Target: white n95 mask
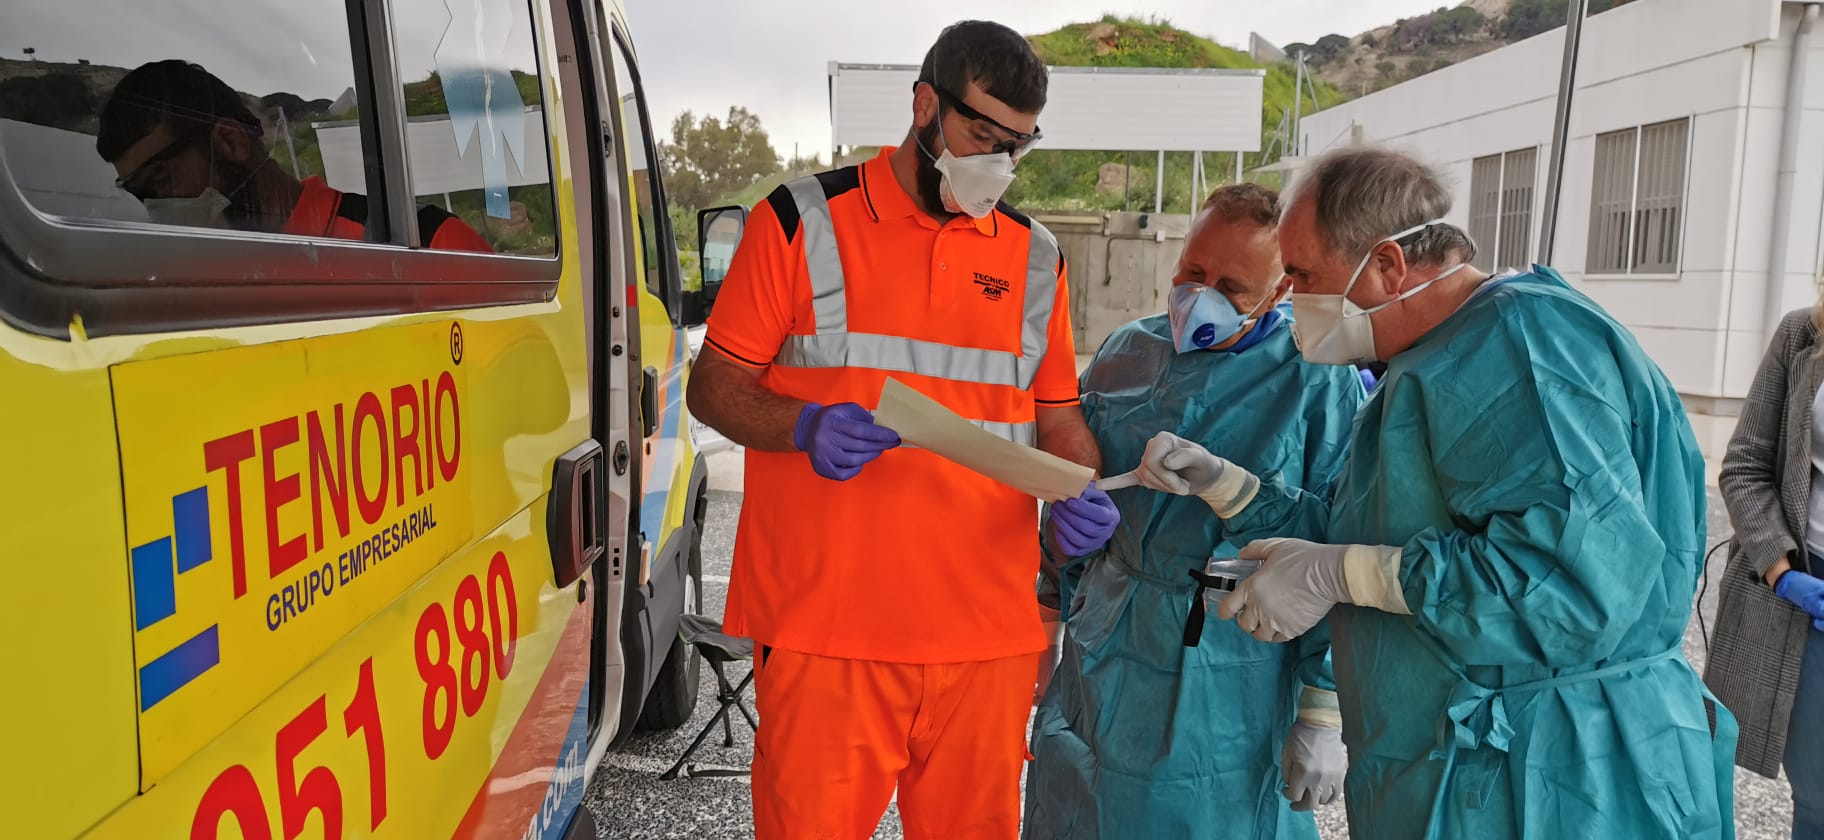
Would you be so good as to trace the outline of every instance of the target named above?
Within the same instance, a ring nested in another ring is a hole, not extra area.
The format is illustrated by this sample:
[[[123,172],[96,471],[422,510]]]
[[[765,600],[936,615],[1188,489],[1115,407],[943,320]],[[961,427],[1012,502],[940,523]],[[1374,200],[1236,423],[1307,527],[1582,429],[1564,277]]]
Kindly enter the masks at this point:
[[[1362,308],[1347,297],[1359,279],[1373,253],[1372,247],[1362,258],[1341,294],[1295,293],[1291,295],[1294,318],[1293,331],[1295,342],[1306,361],[1319,364],[1350,365],[1369,363],[1377,359],[1371,315],[1419,293],[1434,284],[1465,268],[1468,264],[1459,264],[1385,302],[1369,308]],[[1444,221],[1438,220],[1413,227],[1377,242],[1374,248],[1387,242],[1396,242]]]
[[[173,198],[150,198],[141,200],[151,222],[165,225],[195,227],[218,227],[225,211],[231,204],[230,199],[211,186],[205,188],[198,196]]]
[[[940,193],[947,210],[966,214],[974,218],[983,218],[991,213],[1012,182],[1015,162],[1010,154],[994,153],[957,157],[946,148],[936,159],[934,166],[941,174]]]

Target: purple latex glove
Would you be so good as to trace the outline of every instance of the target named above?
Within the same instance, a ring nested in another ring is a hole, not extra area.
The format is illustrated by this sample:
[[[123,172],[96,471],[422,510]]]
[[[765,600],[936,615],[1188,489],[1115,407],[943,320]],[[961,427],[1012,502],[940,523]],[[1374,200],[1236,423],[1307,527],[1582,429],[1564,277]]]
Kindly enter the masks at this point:
[[[1054,504],[1050,512],[1056,545],[1068,556],[1075,557],[1086,555],[1102,547],[1112,536],[1120,520],[1119,512],[1107,493],[1098,489],[1093,480],[1084,493],[1078,497]]]
[[[1824,632],[1824,581],[1807,573],[1796,570],[1785,572],[1778,580],[1775,589],[1777,595],[1798,606],[1813,618],[1813,628]]]
[[[794,446],[807,454],[816,473],[828,479],[845,482],[859,473],[862,467],[885,451],[899,446],[901,442],[897,432],[875,424],[872,415],[856,403],[843,403],[825,406],[810,402],[801,412],[794,430]]]

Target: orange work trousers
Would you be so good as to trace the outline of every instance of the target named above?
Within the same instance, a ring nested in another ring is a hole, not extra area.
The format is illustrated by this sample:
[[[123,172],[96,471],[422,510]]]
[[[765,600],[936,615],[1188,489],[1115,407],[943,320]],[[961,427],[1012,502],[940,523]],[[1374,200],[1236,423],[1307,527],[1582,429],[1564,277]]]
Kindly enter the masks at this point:
[[[760,722],[752,767],[752,792],[757,840],[871,838],[897,788],[901,818],[907,840],[926,838],[1016,840],[1021,816],[1020,776],[1027,761],[1026,726],[1030,712],[1039,654],[971,663],[916,665],[822,657],[774,648],[756,651],[756,701]]]

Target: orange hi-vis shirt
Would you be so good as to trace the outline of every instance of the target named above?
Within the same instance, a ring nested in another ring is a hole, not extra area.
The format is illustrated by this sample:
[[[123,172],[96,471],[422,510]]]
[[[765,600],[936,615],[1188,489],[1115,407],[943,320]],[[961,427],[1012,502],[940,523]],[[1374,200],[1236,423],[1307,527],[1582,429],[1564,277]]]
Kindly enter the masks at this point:
[[[354,240],[365,239],[370,206],[364,195],[345,193],[330,187],[322,177],[314,176],[301,181],[302,192],[282,232],[288,234]],[[494,252],[486,240],[457,217],[440,208],[428,204],[418,206],[419,246],[436,250],[467,251],[485,253]]]
[[[763,370],[760,382],[776,393],[827,405],[851,401],[873,410],[889,374],[997,434],[1032,445],[1036,407],[1077,405],[1078,389],[1064,265],[1052,234],[1005,204],[980,221],[963,216],[942,225],[918,209],[891,171],[889,147],[866,163],[784,185],[753,209],[709,321],[706,343],[737,362]],[[1045,649],[1034,591],[1040,556],[1036,499],[928,452],[905,445],[883,454],[846,483],[817,476],[804,452],[747,451],[743,501],[725,621],[728,632],[774,647],[830,657],[922,664],[977,661],[1025,654]]]

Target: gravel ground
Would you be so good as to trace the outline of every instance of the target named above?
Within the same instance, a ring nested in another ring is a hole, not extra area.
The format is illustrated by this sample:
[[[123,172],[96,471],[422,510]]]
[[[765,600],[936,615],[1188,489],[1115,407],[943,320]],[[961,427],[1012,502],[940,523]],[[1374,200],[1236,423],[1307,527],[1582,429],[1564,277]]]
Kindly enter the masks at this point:
[[[719,840],[752,837],[749,789],[746,778],[688,778],[667,782],[657,777],[673,762],[715,709],[713,677],[706,669],[697,712],[690,723],[676,732],[639,734],[610,756],[592,781],[585,800],[598,821],[598,837],[619,840],[646,840],[650,838],[690,838],[694,840]],[[724,452],[712,457],[709,519],[704,544],[706,612],[719,616],[723,609],[741,490],[739,453]],[[1790,837],[1791,793],[1784,779],[1770,780],[1737,769],[1737,836],[1743,840],[1771,840]],[[752,731],[743,723],[735,723],[735,746],[723,749],[719,732],[693,759],[700,767],[744,767],[752,755]],[[1319,810],[1319,831],[1326,840],[1349,837],[1341,805]],[[1730,536],[1720,500],[1711,488],[1710,538],[1713,545]],[[1691,663],[1701,671],[1706,654],[1696,622],[1687,631],[1685,649]],[[889,809],[874,837],[902,838],[896,809]],[[1717,592],[1713,584],[1702,601],[1705,621],[1714,618]],[[1711,579],[1720,574],[1725,552],[1717,551],[1711,563]],[[747,670],[742,665],[731,666],[730,679],[737,682]]]

